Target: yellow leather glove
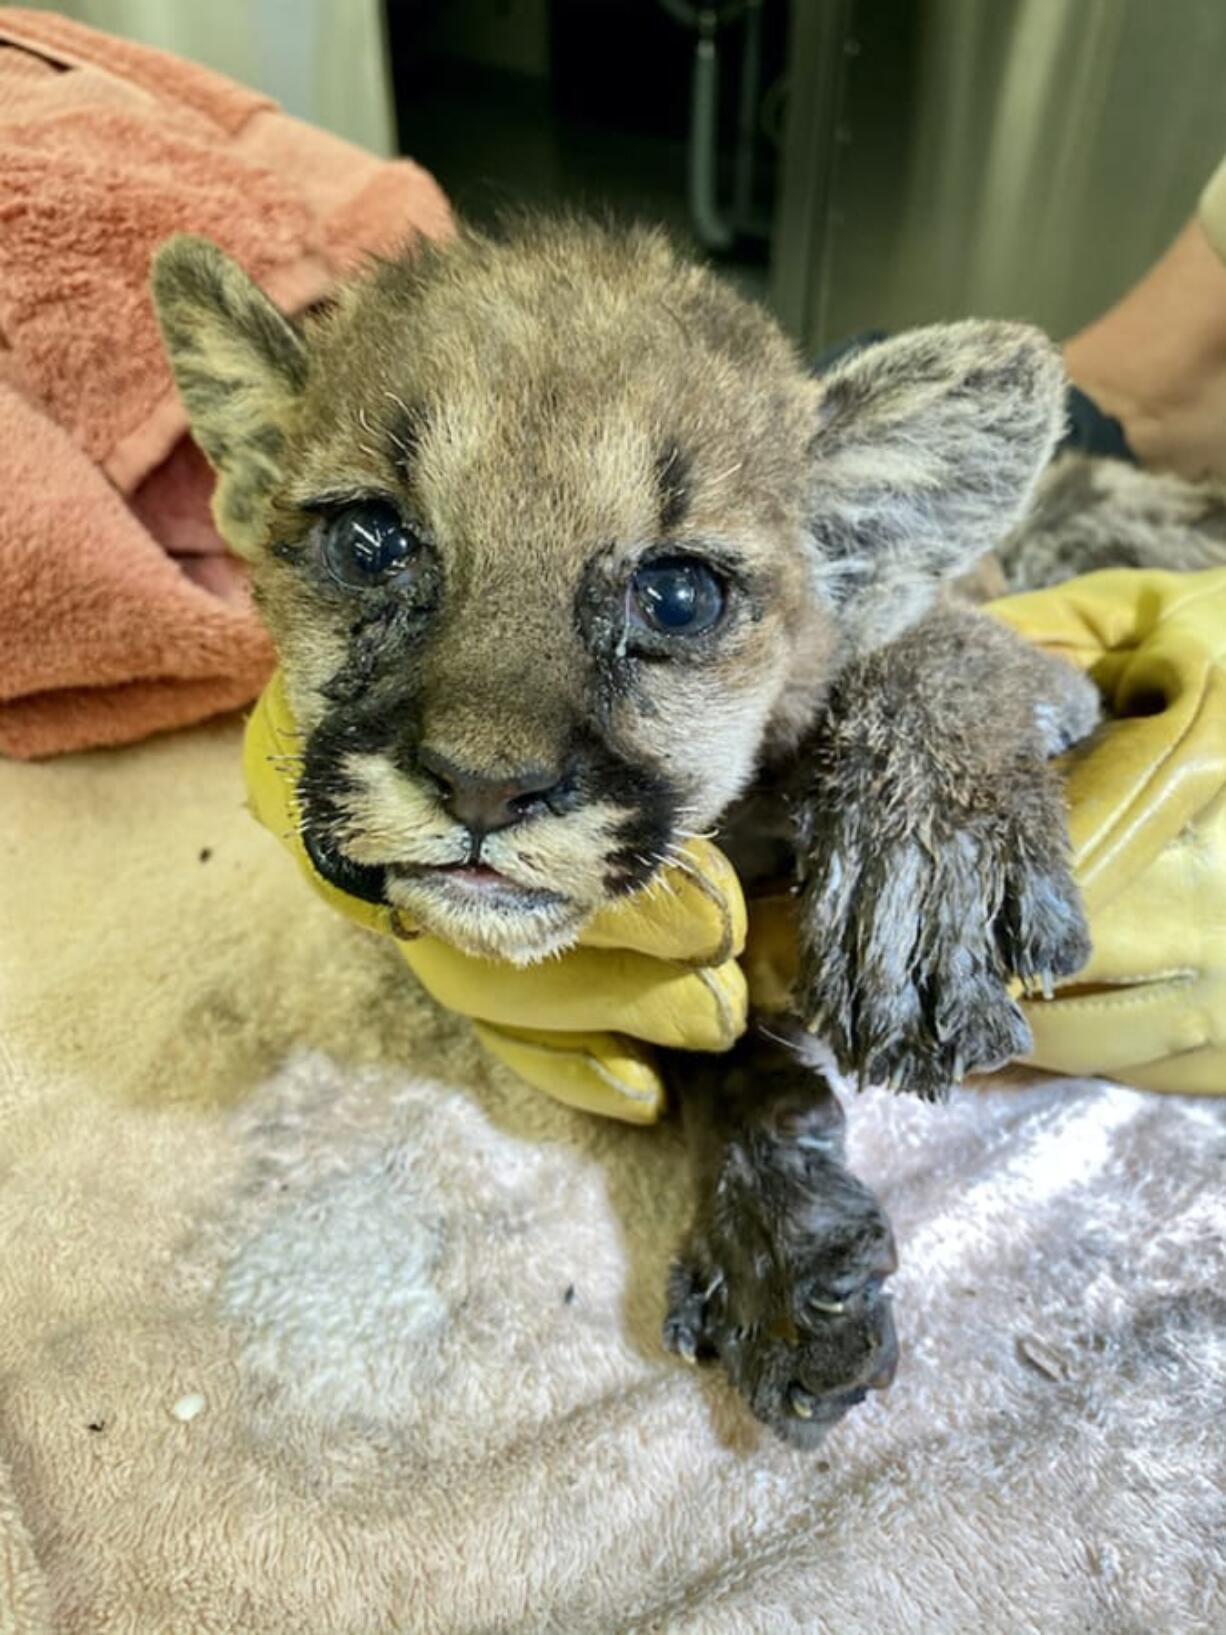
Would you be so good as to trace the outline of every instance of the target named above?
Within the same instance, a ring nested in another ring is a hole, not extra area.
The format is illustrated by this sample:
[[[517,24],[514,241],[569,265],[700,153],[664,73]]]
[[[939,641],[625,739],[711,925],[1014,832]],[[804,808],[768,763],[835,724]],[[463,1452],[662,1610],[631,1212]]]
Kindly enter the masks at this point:
[[[1087,748],[1070,756],[1067,789],[1076,873],[1086,900],[1093,948],[1090,964],[1048,1000],[1023,1005],[1034,1034],[1034,1063],[1068,1073],[1107,1075],[1142,1088],[1200,1093],[1226,1093],[1226,602],[1226,569],[1193,574],[1114,569],[992,604],[989,611],[1026,637],[1085,669],[1100,688],[1110,718]]]
[[[279,673],[273,678],[248,721],[244,746],[244,769],[251,808],[258,819],[287,845],[315,891],[352,921],[398,938],[401,953],[428,992],[447,1008],[472,1018],[485,1045],[525,1080],[571,1106],[637,1123],[654,1123],[664,1108],[665,1092],[651,1046],[718,1053],[729,1048],[746,1028],[747,984],[737,961],[745,943],[746,915],[740,884],[726,857],[707,841],[695,840],[684,847],[687,862],[664,870],[658,886],[624,899],[593,917],[577,946],[558,958],[525,968],[464,954],[430,935],[415,936],[396,911],[348,895],[317,874],[300,839],[294,773],[298,739]]]

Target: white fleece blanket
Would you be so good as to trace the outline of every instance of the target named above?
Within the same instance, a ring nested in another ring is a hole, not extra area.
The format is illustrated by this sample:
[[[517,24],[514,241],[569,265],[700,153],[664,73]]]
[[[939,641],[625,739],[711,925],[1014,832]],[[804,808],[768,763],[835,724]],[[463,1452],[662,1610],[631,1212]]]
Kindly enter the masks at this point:
[[[484,1062],[462,1026],[427,1006],[391,948],[348,927],[311,899],[278,847],[241,811],[236,727],[228,724],[114,753],[0,770],[0,1633],[76,1635],[754,1635],[983,1635],[1200,1635],[1226,1624],[1226,1102],[1162,1099],[1089,1083],[966,1092],[944,1111],[870,1094],[853,1107],[854,1158],[891,1207],[904,1263],[894,1285],[903,1358],[895,1387],[851,1416],[816,1457],[787,1451],[754,1426],[714,1373],[687,1371],[658,1346],[665,1266],[687,1209],[683,1157],[675,1130],[633,1131],[556,1107]]]

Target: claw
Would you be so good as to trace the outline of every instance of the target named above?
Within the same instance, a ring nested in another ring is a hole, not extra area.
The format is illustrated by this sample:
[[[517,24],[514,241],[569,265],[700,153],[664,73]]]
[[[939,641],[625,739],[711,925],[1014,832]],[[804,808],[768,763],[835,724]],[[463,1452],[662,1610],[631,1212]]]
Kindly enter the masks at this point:
[[[955,1084],[961,1084],[965,1076],[965,1058],[961,1051],[955,1055],[952,1070],[952,1082]]]
[[[695,1337],[683,1329],[673,1329],[669,1333],[665,1333],[664,1340],[665,1347],[674,1355],[694,1368],[698,1363],[698,1347],[695,1343]]]
[[[1040,989],[1045,1000],[1051,1000],[1054,995],[1054,990],[1052,974],[1050,970],[1042,970],[1038,975]]]
[[[807,1393],[794,1386],[789,1389],[788,1397],[789,1409],[795,1417],[806,1420],[812,1419],[814,1412],[814,1404],[812,1399]]]
[[[825,1300],[811,1296],[807,1303],[810,1308],[823,1314],[836,1315],[845,1314],[848,1308],[847,1302],[839,1300]]]

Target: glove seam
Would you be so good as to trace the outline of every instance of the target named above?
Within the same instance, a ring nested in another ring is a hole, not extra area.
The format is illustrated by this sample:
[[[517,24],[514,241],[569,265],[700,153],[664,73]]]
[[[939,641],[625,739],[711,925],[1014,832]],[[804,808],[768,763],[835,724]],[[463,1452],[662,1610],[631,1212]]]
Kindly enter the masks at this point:
[[[596,1056],[585,1048],[572,1045],[555,1046],[536,1039],[528,1040],[512,1029],[474,1019],[477,1028],[495,1031],[507,1038],[516,1048],[539,1053],[552,1058],[577,1058],[589,1066],[598,1078],[626,1099],[642,1105],[650,1105],[658,1099],[658,1091],[653,1088],[639,1090],[624,1082]]]

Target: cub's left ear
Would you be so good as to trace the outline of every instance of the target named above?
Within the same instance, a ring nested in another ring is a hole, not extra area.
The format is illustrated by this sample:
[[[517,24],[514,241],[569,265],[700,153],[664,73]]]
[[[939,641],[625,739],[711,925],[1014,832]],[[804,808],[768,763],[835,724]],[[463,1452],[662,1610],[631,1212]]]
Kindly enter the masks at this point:
[[[870,347],[833,369],[822,381],[818,429],[812,441],[811,525],[822,578],[854,651],[863,651],[893,639],[924,614],[942,582],[958,577],[1003,539],[1020,519],[1064,425],[1065,377],[1058,350],[1040,330],[1010,322],[969,321],[920,329]]]
[[[180,234],[160,247],[152,266],[153,303],[170,363],[194,438],[219,476],[212,506],[220,533],[239,555],[255,556],[263,540],[266,501],[283,476],[280,464],[289,419],[307,378],[307,355],[302,336],[234,261],[207,240]]]

